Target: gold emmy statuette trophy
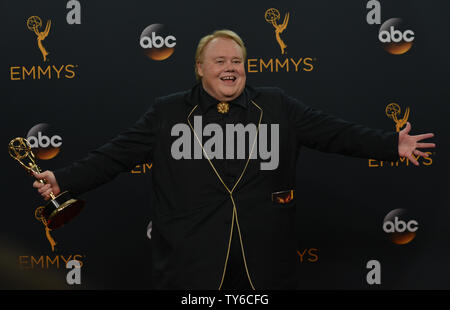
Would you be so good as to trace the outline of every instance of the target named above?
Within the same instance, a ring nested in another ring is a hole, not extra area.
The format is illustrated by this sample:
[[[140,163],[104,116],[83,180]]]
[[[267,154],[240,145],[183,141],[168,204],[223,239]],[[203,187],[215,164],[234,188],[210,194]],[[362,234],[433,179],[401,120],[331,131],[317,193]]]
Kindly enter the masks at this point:
[[[43,207],[38,207],[35,212],[35,217],[45,225],[47,237],[52,245],[52,250],[56,244],[49,234],[49,231],[59,228],[68,222],[77,215],[78,215],[84,206],[85,202],[82,200],[74,198],[68,191],[65,191],[56,196],[52,193],[50,193],[51,200]],[[41,173],[41,169],[37,165],[35,161],[35,156],[32,151],[30,143],[24,138],[19,137],[10,141],[8,148],[9,153],[12,158],[19,162],[22,167],[24,167],[29,174],[36,173]],[[45,179],[37,180],[43,184],[47,183]]]

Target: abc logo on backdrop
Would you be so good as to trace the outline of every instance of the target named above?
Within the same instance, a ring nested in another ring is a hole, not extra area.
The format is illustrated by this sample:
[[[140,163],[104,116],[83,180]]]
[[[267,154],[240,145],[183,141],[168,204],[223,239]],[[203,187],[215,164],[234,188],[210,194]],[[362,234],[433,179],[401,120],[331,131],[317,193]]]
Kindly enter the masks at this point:
[[[388,53],[396,55],[400,55],[405,53],[411,49],[415,36],[413,31],[403,26],[402,19],[398,18],[391,18],[383,23],[380,28],[379,33],[379,40],[383,43],[383,47]]]
[[[402,18],[391,18],[382,23],[381,22],[381,3],[377,0],[369,0],[366,5],[366,7],[369,11],[367,13],[366,20],[369,25],[381,25],[378,34],[378,39],[382,44],[384,50],[393,55],[401,55],[406,53],[412,48],[413,42],[415,39],[415,32],[408,27],[409,26],[404,24]]]
[[[62,144],[62,137],[56,133],[55,129],[50,125],[45,123],[41,123],[34,126],[28,131],[27,135],[27,139],[31,146],[32,150],[36,157],[40,159],[45,160],[51,159],[58,155],[60,151]]]
[[[383,230],[388,236],[393,243],[397,244],[402,245],[406,244],[410,242],[416,237],[416,233],[419,227],[419,223],[414,219],[409,216],[408,212],[404,209],[394,209],[388,213],[385,217],[383,221]]]
[[[167,27],[161,24],[153,24],[146,27],[142,32],[140,38],[140,45],[144,50],[144,54],[151,59],[159,61],[164,60],[170,57],[174,52],[176,44],[176,38],[167,28]]]

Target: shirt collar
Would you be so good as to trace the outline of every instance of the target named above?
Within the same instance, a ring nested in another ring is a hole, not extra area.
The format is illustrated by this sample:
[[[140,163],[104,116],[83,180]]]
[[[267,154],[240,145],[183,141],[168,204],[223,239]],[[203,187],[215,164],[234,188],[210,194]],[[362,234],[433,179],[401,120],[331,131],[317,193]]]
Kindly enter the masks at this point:
[[[200,87],[200,96],[199,100],[200,106],[203,112],[205,112],[214,106],[215,106],[222,101],[216,99],[206,92],[206,91],[201,84]],[[231,104],[232,105],[238,105],[246,109],[248,108],[248,103],[246,99],[245,88],[244,90],[238,97],[233,100],[227,102]]]

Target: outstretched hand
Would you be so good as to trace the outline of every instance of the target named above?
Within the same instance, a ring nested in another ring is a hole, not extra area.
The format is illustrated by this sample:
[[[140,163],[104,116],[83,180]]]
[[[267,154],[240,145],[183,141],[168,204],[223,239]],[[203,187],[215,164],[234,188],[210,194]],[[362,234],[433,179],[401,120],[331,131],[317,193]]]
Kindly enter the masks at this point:
[[[408,121],[405,128],[399,132],[398,153],[400,157],[405,157],[409,159],[414,165],[419,166],[417,159],[412,155],[427,157],[430,155],[426,153],[417,149],[428,148],[434,148],[436,144],[432,143],[423,143],[419,141],[434,137],[433,133],[422,134],[414,136],[408,134],[411,129],[411,125]]]

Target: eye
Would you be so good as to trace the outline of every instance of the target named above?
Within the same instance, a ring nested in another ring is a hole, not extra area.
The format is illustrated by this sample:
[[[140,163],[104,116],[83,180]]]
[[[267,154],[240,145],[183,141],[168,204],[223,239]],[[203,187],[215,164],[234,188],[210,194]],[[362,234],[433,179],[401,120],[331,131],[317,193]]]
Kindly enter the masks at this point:
[[[233,63],[236,64],[240,64],[241,62],[241,60],[237,59],[233,60]]]
[[[223,64],[224,62],[224,60],[220,59],[215,61],[217,62],[215,63],[219,64]]]

